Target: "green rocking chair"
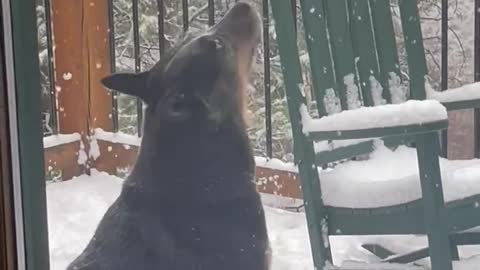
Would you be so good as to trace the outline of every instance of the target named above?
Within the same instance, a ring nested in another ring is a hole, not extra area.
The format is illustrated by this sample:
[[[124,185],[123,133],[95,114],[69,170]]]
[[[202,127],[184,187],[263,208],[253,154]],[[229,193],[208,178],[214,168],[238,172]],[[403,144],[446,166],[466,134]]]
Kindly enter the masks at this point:
[[[457,246],[480,242],[480,234],[463,232],[480,224],[479,196],[473,194],[466,197],[445,202],[439,162],[439,131],[446,129],[448,125],[447,109],[452,110],[480,107],[480,95],[456,100],[450,97],[447,102],[430,100],[433,94],[426,83],[427,68],[423,44],[417,0],[399,0],[398,5],[400,11],[409,71],[409,88],[401,87],[399,60],[389,0],[300,0],[313,84],[313,93],[319,118],[311,119],[302,84],[302,76],[293,11],[290,1],[276,0],[271,2],[294,140],[294,154],[299,170],[314,264],[318,270],[331,264],[332,258],[328,236],[343,235],[428,235],[428,247],[402,256],[393,256],[389,250],[369,244],[364,247],[383,257],[385,262],[408,263],[430,256],[432,270],[452,270],[452,260],[458,260]],[[417,179],[421,192],[420,197],[411,201],[369,207],[330,203],[326,198],[318,168],[331,167],[341,161],[353,162],[353,158],[366,155],[374,151],[378,141],[391,148],[403,145],[415,146],[419,169]]]

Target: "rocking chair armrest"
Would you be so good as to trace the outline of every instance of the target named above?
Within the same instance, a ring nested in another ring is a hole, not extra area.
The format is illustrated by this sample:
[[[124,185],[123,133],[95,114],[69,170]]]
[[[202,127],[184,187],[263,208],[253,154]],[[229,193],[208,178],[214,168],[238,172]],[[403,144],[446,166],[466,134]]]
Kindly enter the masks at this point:
[[[410,100],[404,103],[383,105],[372,107],[364,107],[357,109],[345,111],[317,119],[311,119],[305,107],[301,108],[302,121],[304,134],[313,140],[343,140],[369,138],[382,138],[394,136],[434,132],[448,127],[448,117],[446,108],[440,103],[434,100]]]
[[[314,131],[309,133],[308,135],[313,141],[330,140],[344,140],[373,138],[384,138],[396,136],[402,136],[434,132],[448,128],[448,120],[440,120],[426,123],[399,126],[377,127],[375,128],[338,130],[330,131]]]
[[[436,100],[442,103],[449,111],[465,109],[480,108],[480,81],[475,83],[467,84],[462,86],[458,88],[450,89],[440,92],[433,90],[429,84],[426,84],[427,99]]]

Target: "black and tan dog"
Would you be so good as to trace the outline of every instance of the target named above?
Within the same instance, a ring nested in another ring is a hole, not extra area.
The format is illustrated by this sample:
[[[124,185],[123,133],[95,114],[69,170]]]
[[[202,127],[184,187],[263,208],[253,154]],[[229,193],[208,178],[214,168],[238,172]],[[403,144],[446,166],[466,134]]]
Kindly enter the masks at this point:
[[[88,246],[71,264],[67,269],[117,270],[265,270],[269,268],[270,252],[263,208],[254,183],[255,164],[246,131],[244,116],[244,93],[251,65],[261,34],[260,19],[251,6],[245,3],[237,3],[218,24],[203,33],[187,37],[152,69],[140,74],[114,74],[104,79],[103,84],[108,88],[141,98],[147,105],[144,124],[144,134],[137,162],[124,184],[121,194],[105,214]]]

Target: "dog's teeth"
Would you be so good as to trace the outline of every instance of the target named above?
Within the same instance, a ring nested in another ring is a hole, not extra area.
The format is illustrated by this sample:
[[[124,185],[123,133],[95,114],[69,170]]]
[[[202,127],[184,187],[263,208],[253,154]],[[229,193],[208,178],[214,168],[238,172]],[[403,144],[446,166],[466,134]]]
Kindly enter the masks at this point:
[[[216,46],[216,49],[221,49],[223,47],[220,40],[219,39],[215,39],[214,41]]]

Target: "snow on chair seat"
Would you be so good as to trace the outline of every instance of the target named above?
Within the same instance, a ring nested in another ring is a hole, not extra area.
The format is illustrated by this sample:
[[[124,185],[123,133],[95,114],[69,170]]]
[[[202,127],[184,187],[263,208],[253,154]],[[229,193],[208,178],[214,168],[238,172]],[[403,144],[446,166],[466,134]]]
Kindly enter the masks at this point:
[[[321,185],[323,193],[322,197],[325,204],[329,206],[347,208],[377,208],[404,204],[422,198],[418,168],[417,155],[414,148],[401,146],[394,151],[378,143],[375,151],[371,153],[368,160],[352,161],[337,165],[334,169],[320,170]],[[449,160],[441,158],[440,163],[445,201],[450,202],[460,200],[480,193],[480,160]]]

